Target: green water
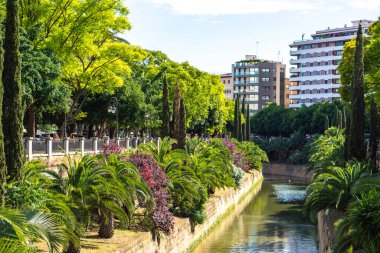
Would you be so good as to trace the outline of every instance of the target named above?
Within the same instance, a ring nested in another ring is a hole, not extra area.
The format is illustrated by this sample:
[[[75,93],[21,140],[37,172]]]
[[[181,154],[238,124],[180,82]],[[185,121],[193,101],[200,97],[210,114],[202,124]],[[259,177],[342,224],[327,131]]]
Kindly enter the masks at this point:
[[[194,249],[193,253],[234,253],[257,252],[265,252],[314,253],[319,252],[316,240],[316,227],[308,223],[301,213],[302,204],[301,203],[305,196],[305,187],[291,184],[265,180],[260,191],[243,210],[235,212],[216,227],[198,247]]]

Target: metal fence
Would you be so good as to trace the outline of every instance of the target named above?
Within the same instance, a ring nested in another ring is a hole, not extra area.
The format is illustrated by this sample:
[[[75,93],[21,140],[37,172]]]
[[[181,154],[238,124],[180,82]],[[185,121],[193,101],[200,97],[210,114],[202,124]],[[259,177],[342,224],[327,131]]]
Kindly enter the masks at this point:
[[[79,154],[83,155],[88,154],[98,154],[102,152],[104,144],[105,146],[113,142],[118,143],[120,147],[127,150],[132,149],[137,149],[138,145],[142,143],[152,142],[157,143],[161,140],[158,138],[130,138],[116,139],[100,138],[102,139],[94,138],[90,139],[80,138],[71,139],[69,138],[65,138],[61,140],[53,140],[53,138],[48,138],[45,140],[35,140],[32,138],[25,138],[23,142],[28,160],[39,157],[47,157],[49,161],[55,156],[63,156],[73,154]]]

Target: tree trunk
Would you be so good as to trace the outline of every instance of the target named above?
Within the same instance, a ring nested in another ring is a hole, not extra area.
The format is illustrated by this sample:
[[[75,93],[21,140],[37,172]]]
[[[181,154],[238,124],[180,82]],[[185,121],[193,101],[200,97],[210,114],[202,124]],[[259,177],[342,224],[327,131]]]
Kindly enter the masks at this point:
[[[4,70],[2,76],[4,86],[3,109],[3,118],[2,116],[4,136],[5,153],[8,175],[11,181],[20,179],[22,176],[22,171],[25,161],[25,154],[22,140],[23,134],[23,115],[21,77],[21,58],[19,50],[20,43],[19,32],[19,0],[7,0],[6,6],[7,14],[5,25],[4,52]]]
[[[112,213],[107,214],[107,216],[106,216],[102,213],[100,216],[100,220],[99,229],[98,233],[99,237],[104,238],[112,238],[112,237],[114,234],[114,218]]]
[[[29,137],[35,138],[36,131],[35,116],[35,105],[33,104],[31,104],[27,110],[27,123],[26,128],[28,136]]]
[[[65,253],[80,253],[80,247],[75,247],[73,243],[71,242],[69,242],[69,246],[68,247],[65,251]]]

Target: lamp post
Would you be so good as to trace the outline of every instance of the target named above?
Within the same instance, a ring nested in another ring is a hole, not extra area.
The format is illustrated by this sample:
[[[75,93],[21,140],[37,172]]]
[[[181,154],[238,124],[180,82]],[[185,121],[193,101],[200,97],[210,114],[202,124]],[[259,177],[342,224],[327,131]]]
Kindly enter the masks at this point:
[[[118,107],[118,99],[115,97],[111,97],[110,99],[110,103],[108,107],[108,112],[116,115],[116,139],[118,139],[119,135],[119,127],[118,120],[119,122]]]

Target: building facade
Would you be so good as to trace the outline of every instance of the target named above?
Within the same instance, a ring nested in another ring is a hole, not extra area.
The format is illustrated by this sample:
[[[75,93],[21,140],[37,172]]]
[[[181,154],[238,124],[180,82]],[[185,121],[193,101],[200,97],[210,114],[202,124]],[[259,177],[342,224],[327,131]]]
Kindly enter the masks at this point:
[[[352,21],[352,26],[349,27],[345,25],[343,28],[337,28],[318,31],[310,36],[313,38],[309,40],[294,41],[290,46],[292,49],[289,55],[296,57],[290,61],[290,65],[296,65],[290,69],[290,81],[292,82],[290,100],[290,108],[298,108],[304,105],[308,106],[318,102],[327,101],[331,101],[335,99],[340,99],[340,95],[338,92],[340,85],[340,76],[337,70],[338,64],[342,59],[342,55],[344,44],[356,36],[359,23],[361,22],[363,29],[363,33],[366,34],[368,26],[374,22],[366,19],[359,21]]]
[[[285,80],[285,73],[286,65],[279,62],[269,61],[256,59],[255,55],[247,55],[244,60],[239,61],[232,65],[232,71],[234,90],[234,99],[239,93],[241,100],[245,99],[246,103],[250,104],[251,113],[255,113],[268,105],[268,103],[285,104],[286,91]]]
[[[225,86],[224,93],[227,99],[233,99],[233,80],[232,73],[228,73],[226,74],[222,74],[221,77],[221,81],[224,85]]]

